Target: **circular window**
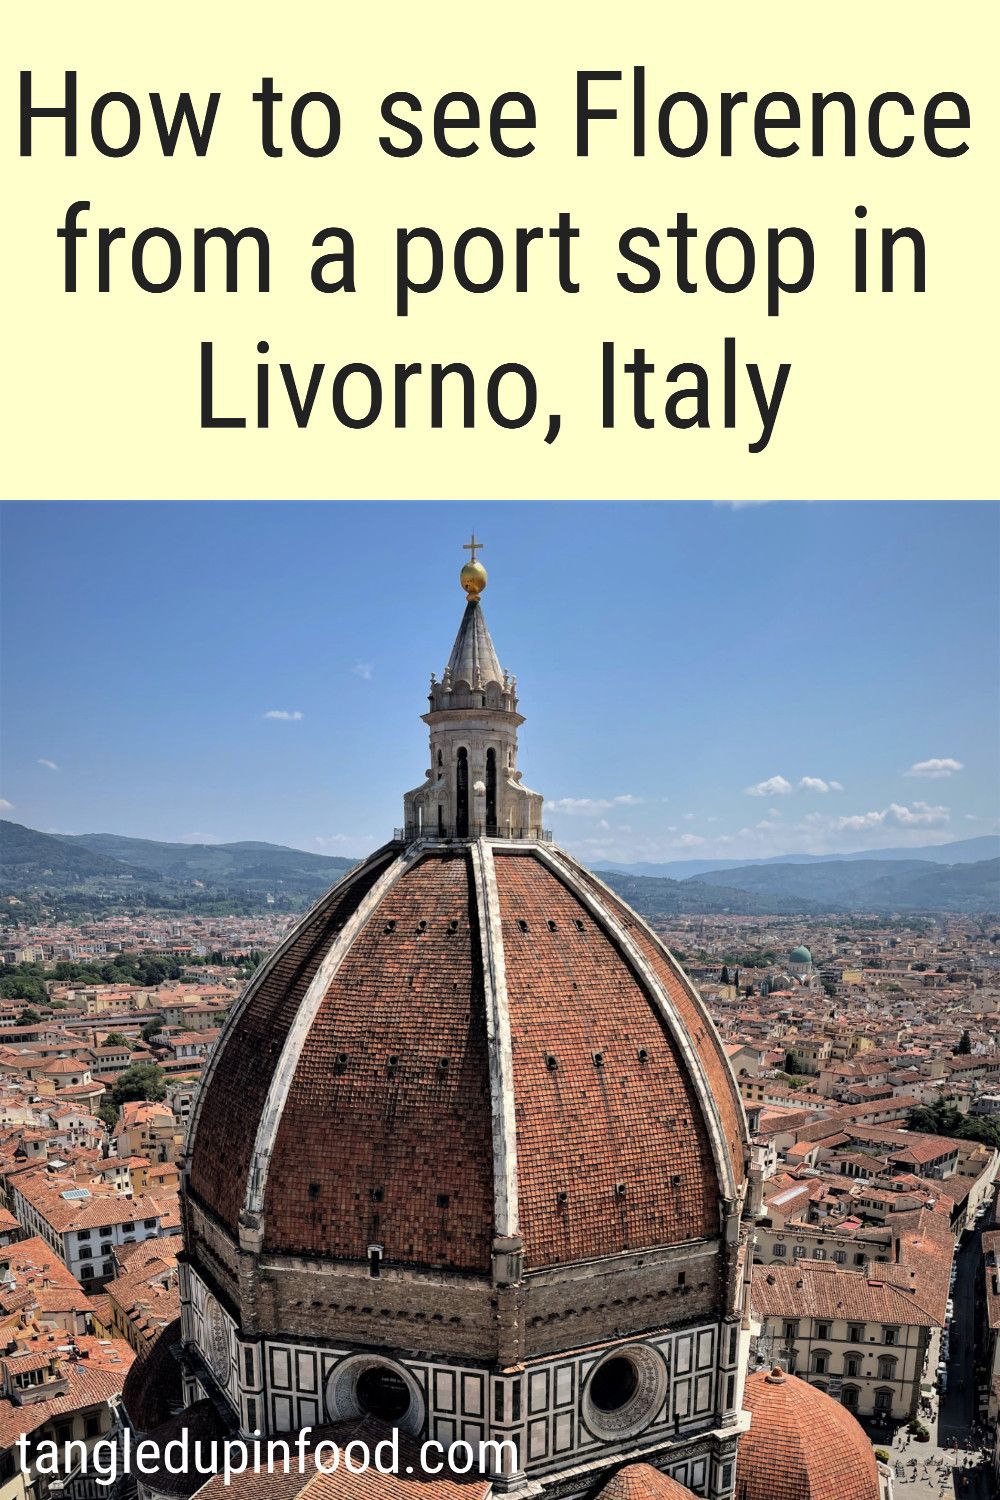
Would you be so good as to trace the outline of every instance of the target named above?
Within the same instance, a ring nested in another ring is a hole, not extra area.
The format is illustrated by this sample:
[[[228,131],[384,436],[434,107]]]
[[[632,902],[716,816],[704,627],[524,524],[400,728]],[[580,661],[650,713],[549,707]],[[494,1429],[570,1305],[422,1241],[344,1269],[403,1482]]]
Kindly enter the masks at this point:
[[[341,1361],[331,1372],[326,1389],[327,1417],[332,1423],[367,1414],[416,1436],[424,1428],[425,1402],[420,1386],[405,1368],[385,1358],[366,1354],[351,1356]]]
[[[591,1369],[583,1389],[582,1414],[586,1426],[595,1437],[610,1440],[636,1435],[652,1422],[661,1408],[666,1397],[668,1380],[666,1366],[660,1353],[650,1345],[638,1344],[614,1349]]]
[[[402,1376],[388,1366],[374,1365],[363,1371],[357,1379],[355,1393],[359,1405],[364,1412],[389,1423],[396,1423],[408,1412],[411,1401],[410,1393]]]
[[[598,1367],[590,1384],[590,1398],[596,1408],[603,1413],[618,1411],[630,1401],[635,1394],[638,1383],[638,1373],[632,1361],[624,1357],[615,1357]]]

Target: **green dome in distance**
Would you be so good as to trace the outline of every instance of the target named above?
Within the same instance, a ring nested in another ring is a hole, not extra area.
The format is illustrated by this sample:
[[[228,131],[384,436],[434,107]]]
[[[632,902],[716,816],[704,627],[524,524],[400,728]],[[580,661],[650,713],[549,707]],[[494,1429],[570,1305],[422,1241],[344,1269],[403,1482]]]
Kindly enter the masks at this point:
[[[806,947],[801,945],[790,950],[788,957],[789,963],[796,963],[800,964],[812,962],[812,956],[810,950]]]

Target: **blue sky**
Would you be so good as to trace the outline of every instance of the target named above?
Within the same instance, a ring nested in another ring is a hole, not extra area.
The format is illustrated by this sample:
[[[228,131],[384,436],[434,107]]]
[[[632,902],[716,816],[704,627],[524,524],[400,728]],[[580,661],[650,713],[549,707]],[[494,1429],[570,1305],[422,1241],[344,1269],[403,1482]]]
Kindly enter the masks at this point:
[[[364,854],[400,823],[402,791],[419,783],[428,760],[422,714],[430,670],[442,671],[464,606],[457,576],[471,527],[482,537],[490,582],[482,602],[501,662],[518,677],[523,713],[520,760],[526,784],[545,792],[555,836],[583,857],[625,860],[754,856],[944,842],[998,829],[1000,507],[959,503],[921,504],[305,504],[8,504],[3,510],[3,814],[39,829],[210,841],[258,838],[329,853]]]

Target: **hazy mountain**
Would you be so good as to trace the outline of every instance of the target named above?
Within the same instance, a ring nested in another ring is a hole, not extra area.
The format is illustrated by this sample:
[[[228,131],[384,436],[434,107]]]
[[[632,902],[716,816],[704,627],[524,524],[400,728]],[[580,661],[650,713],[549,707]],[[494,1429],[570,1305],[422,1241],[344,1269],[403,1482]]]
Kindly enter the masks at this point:
[[[696,880],[681,883],[741,889],[766,902],[791,898],[808,900],[827,910],[901,911],[905,910],[992,911],[1000,910],[1000,859],[948,865],[922,860],[873,860],[748,866],[736,870],[703,872]]]
[[[258,882],[315,881],[319,887],[328,886],[358,860],[337,856],[327,856],[257,841],[216,844],[169,843],[107,834],[56,835],[64,844],[85,849],[127,864],[154,870],[167,879],[181,881],[199,880],[214,884]]]
[[[640,915],[651,918],[679,914],[794,915],[819,914],[822,909],[819,903],[789,895],[758,894],[723,885],[713,886],[696,879],[681,881],[603,870],[598,872],[603,880],[623,897]]]
[[[131,880],[144,888],[152,887],[174,893],[197,882],[205,889],[221,892],[264,892],[271,890],[307,895],[322,893],[357,861],[339,856],[327,856],[254,841],[220,845],[174,844],[107,834],[49,835],[6,820],[0,823],[0,887],[13,893],[39,886],[73,886],[92,881]]]
[[[758,859],[681,859],[663,863],[639,862],[628,864],[603,861],[597,863],[595,869],[614,870],[640,876],[663,877],[682,880],[700,876],[709,871],[731,871],[757,865],[835,863],[862,861],[925,861],[950,865],[985,861],[1000,857],[1000,835],[987,835],[943,844],[912,847],[892,847],[884,849],[827,855],[791,854]]]
[[[0,878],[6,888],[14,890],[41,882],[65,883],[103,877],[109,878],[135,875],[136,870],[103,853],[83,847],[68,847],[60,837],[45,834],[10,821],[0,820]],[[144,874],[153,874],[147,869]]]
[[[912,857],[854,858],[824,861],[702,865],[695,878],[677,879],[648,873],[657,866],[637,867],[644,872],[604,868],[599,873],[643,915],[728,912],[744,915],[801,915],[832,911],[994,911],[1000,909],[1000,859],[946,863],[921,858]],[[12,895],[49,888],[86,892],[133,888],[152,901],[166,897],[183,905],[190,895],[260,899],[269,892],[304,901],[316,898],[357,861],[254,841],[215,845],[166,843],[107,834],[50,835],[10,822],[0,822],[0,889]],[[972,839],[957,845],[936,846],[935,853],[992,842]],[[692,860],[673,865],[691,877]]]

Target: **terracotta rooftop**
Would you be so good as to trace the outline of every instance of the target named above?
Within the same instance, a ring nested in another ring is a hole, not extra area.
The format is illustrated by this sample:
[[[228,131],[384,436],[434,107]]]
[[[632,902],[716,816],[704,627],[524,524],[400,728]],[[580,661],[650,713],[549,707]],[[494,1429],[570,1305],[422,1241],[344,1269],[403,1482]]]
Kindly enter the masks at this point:
[[[831,1263],[804,1260],[797,1265],[775,1265],[758,1269],[751,1286],[752,1305],[759,1317],[839,1319],[876,1322],[891,1325],[937,1326],[939,1320],[933,1311],[922,1307],[914,1295],[902,1285],[881,1280],[865,1270],[846,1270]],[[896,1270],[898,1283],[910,1283],[910,1273],[897,1267],[879,1266],[880,1271]]]

